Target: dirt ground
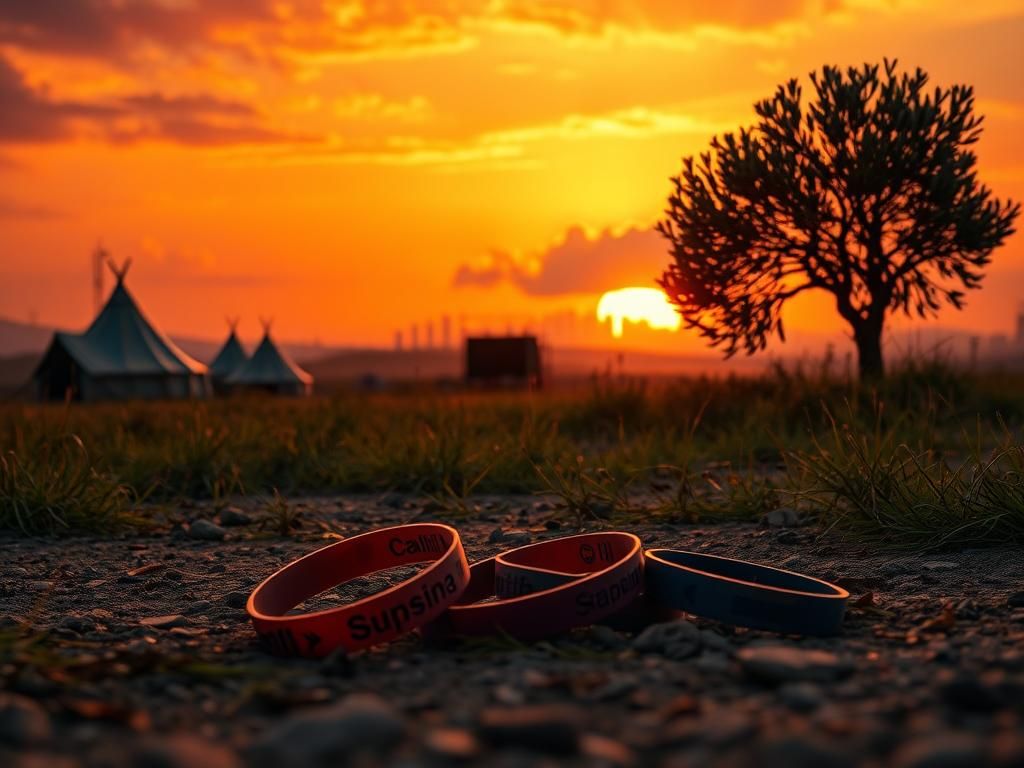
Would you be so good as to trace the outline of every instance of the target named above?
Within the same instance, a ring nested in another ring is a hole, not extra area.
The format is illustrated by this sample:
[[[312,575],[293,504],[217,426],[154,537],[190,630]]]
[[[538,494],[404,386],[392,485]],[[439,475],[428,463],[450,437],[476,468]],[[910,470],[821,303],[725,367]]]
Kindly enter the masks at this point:
[[[853,593],[842,635],[833,639],[805,639],[737,629],[692,617],[636,635],[600,626],[529,646],[502,640],[429,646],[417,636],[348,659],[338,654],[322,661],[282,660],[261,652],[242,606],[251,588],[279,566],[338,537],[413,519],[441,519],[458,526],[471,560],[529,541],[578,532],[546,522],[547,507],[533,498],[483,499],[479,516],[456,521],[405,498],[303,499],[300,528],[285,538],[259,525],[260,511],[242,501],[222,518],[203,505],[172,511],[167,525],[144,535],[56,539],[0,538],[0,765],[31,766],[439,765],[884,766],[939,768],[1024,765],[1024,552],[1009,548],[918,554],[871,551],[801,526],[651,524],[631,527],[648,546],[667,546],[741,557],[833,580]],[[320,597],[326,605],[403,575],[388,573]],[[220,528],[187,527],[199,518],[225,524]]]

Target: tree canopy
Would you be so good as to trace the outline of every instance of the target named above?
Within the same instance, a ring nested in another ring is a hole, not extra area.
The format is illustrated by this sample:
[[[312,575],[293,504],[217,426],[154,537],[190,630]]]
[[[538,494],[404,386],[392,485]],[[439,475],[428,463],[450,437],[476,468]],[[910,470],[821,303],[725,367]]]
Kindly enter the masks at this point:
[[[993,251],[1012,233],[1020,204],[999,200],[978,180],[973,146],[981,136],[982,116],[975,114],[973,88],[964,85],[931,89],[925,71],[898,72],[895,60],[843,70],[829,65],[810,75],[814,95],[805,105],[801,84],[794,79],[780,86],[773,96],[756,104],[757,124],[713,139],[709,151],[684,159],[659,230],[670,241],[672,261],[659,281],[687,324],[728,356],[742,350],[750,354],[764,348],[772,334],[785,338],[781,312],[786,301],[803,292],[816,289],[830,292],[857,345],[862,376],[882,375],[881,337],[886,316],[894,310],[926,318],[946,303],[961,308],[966,290],[978,288]]]

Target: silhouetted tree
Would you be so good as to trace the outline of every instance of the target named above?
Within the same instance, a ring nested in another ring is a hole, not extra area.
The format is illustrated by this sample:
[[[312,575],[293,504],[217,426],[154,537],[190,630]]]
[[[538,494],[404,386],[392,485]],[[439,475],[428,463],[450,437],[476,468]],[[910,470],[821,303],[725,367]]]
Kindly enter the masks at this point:
[[[883,375],[881,337],[887,313],[900,309],[908,315],[932,316],[945,301],[961,308],[964,290],[978,287],[993,250],[1011,234],[1020,204],[998,200],[977,180],[972,146],[980,137],[982,117],[975,115],[973,88],[928,89],[924,71],[896,74],[896,63],[886,60],[880,74],[878,65],[845,70],[828,66],[811,75],[815,98],[805,105],[796,79],[780,86],[773,97],[754,105],[759,120],[754,127],[712,139],[711,151],[684,160],[659,231],[671,242],[672,262],[659,282],[679,309],[686,323],[730,356],[741,348],[749,354],[764,348],[773,331],[785,339],[780,310],[788,299],[814,288],[833,293],[838,313],[852,328],[862,377]]]

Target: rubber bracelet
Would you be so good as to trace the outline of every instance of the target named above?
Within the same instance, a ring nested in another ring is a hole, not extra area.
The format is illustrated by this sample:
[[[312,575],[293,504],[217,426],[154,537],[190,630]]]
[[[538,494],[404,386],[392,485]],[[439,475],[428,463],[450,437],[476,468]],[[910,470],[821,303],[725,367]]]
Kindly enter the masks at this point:
[[[645,552],[645,570],[647,590],[653,600],[684,612],[734,625],[789,634],[812,635],[829,635],[837,633],[841,626],[849,593],[844,589],[813,577],[731,558],[671,549],[652,549]]]
[[[422,523],[375,530],[331,544],[286,565],[257,586],[248,599],[247,611],[264,647],[275,655],[321,657],[340,647],[350,652],[393,640],[440,616],[464,591],[469,582],[469,567],[458,532],[449,525]],[[287,613],[305,600],[342,583],[376,571],[427,561],[435,561],[407,580],[365,598],[327,610],[292,615]]]
[[[569,552],[569,558],[560,555],[556,563],[551,553],[541,543],[495,556],[495,596],[500,599],[506,599],[565,585],[607,565],[617,559],[608,536],[627,536],[631,534],[602,533],[598,542],[581,542],[576,552]],[[610,615],[594,621],[623,631],[638,631],[651,623],[667,621],[677,617],[679,612],[652,602],[642,593],[633,600]]]
[[[474,564],[468,588],[432,628],[435,632],[469,636],[505,634],[524,640],[536,640],[600,621],[627,606],[643,592],[643,562],[641,541],[633,534],[600,532],[550,540],[526,546]],[[514,596],[481,603],[499,593]],[[508,581],[515,574],[521,575],[522,581]]]

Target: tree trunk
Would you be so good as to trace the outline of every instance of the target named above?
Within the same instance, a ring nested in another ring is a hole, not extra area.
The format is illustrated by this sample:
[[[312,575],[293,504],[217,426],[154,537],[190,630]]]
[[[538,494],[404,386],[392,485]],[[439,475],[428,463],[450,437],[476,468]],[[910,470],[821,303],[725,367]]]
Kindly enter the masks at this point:
[[[881,342],[882,334],[882,324],[868,321],[854,327],[854,338],[858,352],[859,374],[861,380],[878,380],[884,378],[884,365]]]

